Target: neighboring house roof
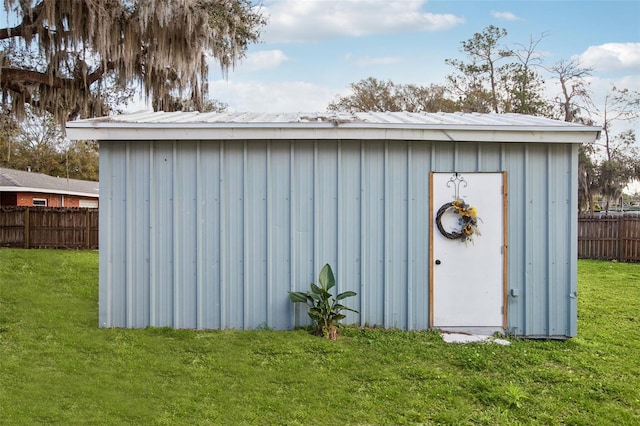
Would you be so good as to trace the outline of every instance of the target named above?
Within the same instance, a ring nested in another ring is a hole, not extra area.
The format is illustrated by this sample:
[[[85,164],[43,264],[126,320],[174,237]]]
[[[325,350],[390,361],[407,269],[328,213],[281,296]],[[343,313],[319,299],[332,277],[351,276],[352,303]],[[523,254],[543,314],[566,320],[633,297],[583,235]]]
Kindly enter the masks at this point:
[[[48,193],[92,197],[99,198],[99,183],[94,181],[89,181],[54,177],[40,173],[24,171],[6,168],[0,168],[0,192],[31,192]]]
[[[129,114],[67,122],[67,134],[72,139],[123,140],[213,140],[280,139],[332,140],[339,139],[472,141],[477,142],[526,142],[577,143],[592,142],[599,134],[600,128],[527,115],[513,114],[448,113],[368,112],[349,113],[339,112],[315,113],[252,113],[141,112]]]

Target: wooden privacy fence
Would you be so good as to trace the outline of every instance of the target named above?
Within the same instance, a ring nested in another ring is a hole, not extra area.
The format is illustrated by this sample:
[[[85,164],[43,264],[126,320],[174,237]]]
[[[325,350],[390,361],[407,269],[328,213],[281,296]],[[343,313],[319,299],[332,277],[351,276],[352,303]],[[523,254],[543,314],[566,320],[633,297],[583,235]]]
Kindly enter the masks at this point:
[[[26,207],[2,206],[0,210],[0,247],[48,248],[98,249],[98,209],[72,208]],[[603,259],[623,261],[640,262],[640,214],[621,214],[613,215],[585,214],[578,217],[578,257],[585,259]]]
[[[2,206],[0,210],[0,246],[6,247],[98,249],[98,209],[74,208],[26,207]]]
[[[611,215],[585,214],[578,217],[578,257],[585,259],[603,259],[636,262],[640,262],[640,214],[621,214]]]

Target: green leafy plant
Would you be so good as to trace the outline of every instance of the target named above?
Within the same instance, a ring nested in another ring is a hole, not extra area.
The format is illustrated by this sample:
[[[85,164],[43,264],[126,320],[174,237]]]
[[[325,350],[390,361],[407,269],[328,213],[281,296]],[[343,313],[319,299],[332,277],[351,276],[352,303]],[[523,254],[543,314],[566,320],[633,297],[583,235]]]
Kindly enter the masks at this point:
[[[301,292],[289,292],[290,300],[295,303],[306,303],[309,307],[308,315],[316,324],[315,334],[319,336],[324,336],[331,340],[337,340],[337,322],[346,317],[341,311],[350,311],[358,313],[358,311],[347,307],[337,302],[348,297],[356,296],[356,293],[352,291],[346,291],[334,297],[329,291],[336,284],[333,272],[329,264],[326,264],[322,269],[319,276],[319,286],[311,282],[311,290],[305,293]]]

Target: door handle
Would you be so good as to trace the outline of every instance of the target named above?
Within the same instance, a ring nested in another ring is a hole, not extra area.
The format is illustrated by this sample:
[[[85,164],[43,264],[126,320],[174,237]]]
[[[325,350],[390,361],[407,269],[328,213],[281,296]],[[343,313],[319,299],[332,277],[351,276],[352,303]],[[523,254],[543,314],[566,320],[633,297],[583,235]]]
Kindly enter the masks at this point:
[[[441,262],[438,258],[436,261],[435,259],[435,264],[438,265],[442,264],[441,263]]]

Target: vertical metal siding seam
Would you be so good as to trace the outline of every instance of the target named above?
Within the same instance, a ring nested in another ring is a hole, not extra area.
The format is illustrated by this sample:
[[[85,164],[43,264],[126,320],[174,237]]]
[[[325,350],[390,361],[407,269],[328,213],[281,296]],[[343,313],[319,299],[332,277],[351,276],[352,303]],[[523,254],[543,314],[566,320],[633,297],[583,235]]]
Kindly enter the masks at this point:
[[[528,145],[524,144],[523,149],[524,153],[523,158],[524,165],[523,166],[523,187],[524,221],[523,225],[524,231],[523,238],[524,266],[525,266],[522,295],[522,301],[520,302],[522,307],[522,332],[525,336],[529,334],[529,323],[527,318],[528,312],[528,295],[527,293],[531,279],[532,267],[530,261],[531,251],[530,244],[532,232],[529,221],[531,216],[528,198],[531,191],[529,185],[530,179],[529,154]]]
[[[314,139],[313,166],[313,238],[313,266],[312,264],[313,272],[313,277],[317,276],[319,267],[318,264],[319,238],[319,228],[318,211],[317,213],[318,205],[318,141]]]
[[[410,140],[407,144],[407,163],[406,167],[407,171],[407,225],[406,229],[407,237],[407,282],[406,305],[407,306],[406,329],[413,330],[413,310],[412,302],[414,299],[413,294],[414,276],[413,271],[415,263],[414,256],[414,248],[415,220],[414,222],[415,215],[413,211],[413,198],[415,194],[412,175],[412,143]]]
[[[177,142],[175,139],[172,144],[172,186],[171,190],[172,202],[172,221],[173,243],[172,247],[173,269],[173,328],[182,328],[182,325],[180,321],[180,302],[178,286],[180,285],[180,267],[178,255],[178,250],[176,250],[177,241],[180,241],[181,234],[179,226],[180,226],[178,218],[178,204],[176,199],[178,194],[176,190],[177,186]]]
[[[226,293],[225,289],[226,281],[226,273],[227,269],[226,264],[226,256],[227,246],[226,237],[227,217],[226,213],[227,203],[225,187],[226,183],[225,164],[225,141],[221,140],[219,148],[219,178],[218,182],[219,186],[219,230],[220,234],[219,239],[219,254],[220,258],[219,277],[219,309],[220,329],[224,329],[227,325],[226,320]]]
[[[427,322],[427,327],[433,327],[433,274],[433,262],[434,258],[433,249],[433,179],[435,164],[436,146],[436,142],[430,142],[429,174],[428,177],[427,189],[428,193],[428,210],[427,214],[428,220],[428,237],[427,241],[428,247],[427,259],[428,265],[427,278],[428,276],[428,290],[427,288],[428,296],[427,307],[428,311]]]
[[[342,270],[340,263],[342,260],[342,248],[343,244],[342,225],[343,218],[341,212],[341,199],[342,193],[341,189],[342,183],[342,175],[341,171],[342,161],[342,141],[338,139],[336,150],[336,189],[335,187],[336,195],[336,243],[336,262],[335,269],[338,273],[335,291],[336,295],[340,293],[340,287],[344,277],[344,273]]]
[[[552,252],[553,246],[551,242],[553,234],[550,225],[553,221],[552,207],[553,205],[550,176],[551,170],[551,153],[550,146],[546,144],[545,149],[546,158],[545,159],[546,171],[544,179],[545,181],[545,187],[547,195],[546,200],[546,249],[547,253],[546,268],[546,298],[545,302],[546,318],[546,335],[550,336],[552,332],[552,326],[553,322],[552,317],[552,307],[554,303],[552,299],[552,267],[551,267],[553,260]]]
[[[294,186],[295,178],[295,153],[294,142],[290,140],[289,175],[289,201],[290,223],[290,248],[289,252],[290,262],[290,274],[289,291],[295,291],[295,276],[296,272],[295,267],[296,263],[295,259],[300,259],[296,255],[297,251],[296,246],[296,234],[295,207],[296,203]],[[290,314],[290,324],[295,327],[295,310],[290,302],[289,306],[291,307]]]
[[[114,229],[113,224],[113,176],[114,172],[113,167],[113,162],[114,150],[113,145],[109,145],[105,144],[106,150],[105,161],[107,166],[104,171],[108,178],[107,181],[108,200],[105,211],[106,215],[106,227],[99,227],[103,234],[99,237],[107,236],[99,240],[104,240],[106,244],[106,250],[105,250],[108,266],[105,276],[106,281],[103,286],[107,288],[105,289],[106,297],[106,318],[103,325],[111,327],[114,326],[113,321],[113,270],[115,266],[113,261],[114,243],[114,234],[110,231]]]
[[[504,254],[506,262],[506,270],[504,279],[506,280],[506,287],[504,290],[506,293],[504,297],[504,308],[506,311],[505,331],[510,332],[511,320],[511,313],[512,309],[509,309],[509,303],[510,299],[509,294],[511,283],[510,277],[511,269],[509,266],[510,261],[509,254],[510,225],[509,216],[510,203],[509,194],[509,179],[511,176],[511,172],[506,172],[506,148],[505,143],[500,143],[499,167],[500,171],[506,176],[503,179],[503,193],[506,185],[506,195],[503,199],[505,200],[506,206],[503,213],[503,221],[506,221],[506,233],[503,244],[504,246]]]
[[[149,280],[150,284],[149,293],[149,325],[156,326],[157,318],[157,273],[156,269],[157,265],[156,259],[157,253],[156,240],[157,218],[156,213],[157,207],[155,206],[156,198],[155,185],[154,148],[155,140],[149,143],[149,229]]]
[[[433,231],[434,227],[433,214],[434,210],[433,189],[434,172],[430,169],[428,177],[428,234],[429,232],[428,241],[428,304],[428,327],[433,327],[434,321],[433,307],[434,305],[433,295],[434,291],[434,272],[433,268],[434,260],[434,255],[433,251],[434,244]]]
[[[272,230],[273,224],[271,223],[275,215],[272,214],[272,182],[271,169],[271,141],[268,139],[266,147],[266,193],[266,218],[265,218],[267,230],[266,235],[267,240],[266,242],[267,250],[266,254],[267,272],[266,282],[267,288],[266,301],[267,305],[266,320],[266,325],[268,326],[272,325],[273,295],[272,296],[273,278],[273,269],[272,264],[273,258],[272,254],[273,250]]]
[[[134,282],[133,272],[134,262],[132,258],[135,252],[132,248],[133,246],[133,239],[132,235],[134,231],[133,220],[132,202],[133,194],[133,180],[131,177],[131,155],[130,148],[131,142],[126,142],[125,163],[125,200],[125,232],[126,246],[124,251],[126,276],[126,291],[125,295],[126,299],[126,316],[125,323],[127,328],[133,327],[133,315],[137,308],[133,306],[134,300],[132,287]]]
[[[204,233],[202,228],[203,210],[202,203],[204,199],[202,192],[203,185],[202,176],[202,164],[201,141],[196,141],[196,230],[196,283],[196,329],[203,329],[203,306],[204,302],[203,291],[203,247]]]
[[[436,152],[436,144],[432,142],[431,145],[430,165],[430,171],[433,172],[435,171],[435,166],[436,166],[435,162]],[[428,189],[431,190],[431,189],[432,188]]]
[[[383,321],[385,328],[389,327],[390,293],[390,259],[389,244],[390,232],[389,213],[390,209],[389,202],[389,176],[388,140],[386,138],[384,144],[384,156],[383,175],[384,179],[383,188],[384,199],[383,216],[384,225],[383,236],[383,274],[384,278],[383,283],[384,304],[383,315]]]
[[[503,257],[503,296],[502,300],[504,312],[503,315],[503,328],[508,332],[510,310],[508,302],[509,276],[509,218],[508,214],[509,202],[509,191],[508,176],[506,171],[502,171],[502,203],[503,201],[502,215],[503,241],[502,239]]]
[[[247,294],[248,296],[248,250],[249,244],[248,240],[249,236],[248,229],[248,215],[247,211],[248,203],[247,199],[248,191],[248,178],[247,174],[248,152],[247,140],[243,140],[243,145],[242,186],[242,215],[243,231],[242,239],[243,243],[242,254],[243,275],[242,280],[242,288],[243,292],[242,296],[243,316],[243,329],[247,329],[250,319],[249,304]]]
[[[364,221],[364,215],[365,181],[364,177],[365,163],[365,150],[364,141],[360,139],[360,201],[359,205],[360,227],[360,246],[359,250],[360,262],[360,292],[359,296],[360,302],[360,325],[364,325],[365,321],[362,320],[367,316],[366,302],[366,294],[365,290],[367,290],[366,283],[366,272],[364,251],[367,246],[366,241]]]
[[[567,265],[569,284],[569,294],[564,296],[567,297],[569,335],[574,337],[577,333],[577,290],[577,267],[578,249],[577,245],[578,207],[577,193],[578,185],[577,179],[578,159],[578,144],[572,144],[567,147],[569,164],[568,163],[569,173],[569,194],[570,199],[569,206],[569,210],[571,213],[571,221],[569,229],[570,234],[568,239],[569,243],[569,249],[568,258],[571,264]]]
[[[454,145],[453,156],[453,172],[457,172],[458,171],[459,155],[459,146],[457,142],[454,142],[453,145]]]

